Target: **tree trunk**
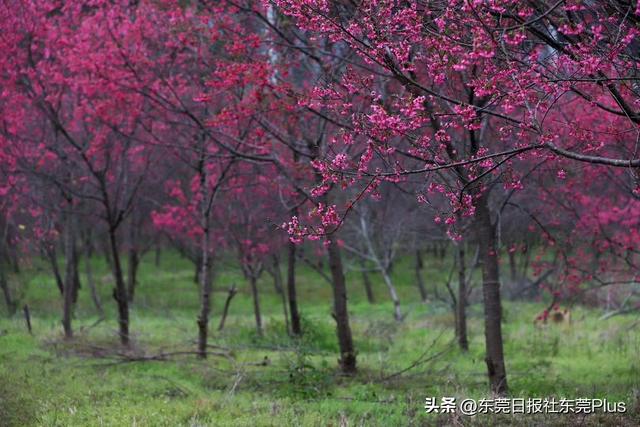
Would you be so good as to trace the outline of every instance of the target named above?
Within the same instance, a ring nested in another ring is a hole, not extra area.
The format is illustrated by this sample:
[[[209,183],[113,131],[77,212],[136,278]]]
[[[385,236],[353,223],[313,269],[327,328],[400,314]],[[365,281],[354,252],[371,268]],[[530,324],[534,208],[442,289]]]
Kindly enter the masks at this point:
[[[104,310],[102,306],[100,297],[95,282],[91,263],[91,259],[93,254],[90,238],[89,236],[85,241],[84,245],[85,255],[85,272],[86,280],[90,290],[92,300],[100,318],[104,318]]]
[[[422,270],[424,266],[421,250],[416,250],[416,255],[415,272],[417,284],[420,294],[422,302],[427,302],[427,293],[424,282],[422,274]]]
[[[403,317],[401,311],[399,298],[395,287],[392,281],[390,276],[389,271],[384,268],[381,268],[381,272],[385,283],[388,288],[390,295],[392,301],[394,306],[394,319],[399,322],[403,320]]]
[[[287,280],[287,285],[289,309],[291,320],[291,331],[293,335],[298,336],[302,334],[300,315],[298,309],[296,291],[295,271],[296,257],[296,247],[294,242],[288,241],[288,257]]]
[[[70,339],[73,337],[72,322],[73,304],[75,289],[75,253],[74,244],[73,219],[70,212],[66,213],[65,227],[64,248],[66,265],[63,292],[63,317],[62,321],[65,339]],[[71,203],[68,203],[69,207],[71,207]]]
[[[528,269],[531,255],[531,251],[530,251],[528,246],[525,242],[525,246],[524,250],[525,254],[521,269],[521,276],[526,278],[528,274]]]
[[[74,232],[74,238],[72,243],[73,263],[72,267],[73,269],[73,302],[74,306],[77,303],[78,299],[79,290],[81,289],[81,284],[79,272],[79,257],[78,250],[76,245],[75,236]]]
[[[271,269],[269,269],[270,273],[274,279],[273,284],[274,284],[274,288],[277,294],[283,294],[282,279],[282,275],[280,269],[279,255],[275,254],[272,257],[272,264]]]
[[[210,269],[209,266],[210,261],[209,250],[209,246],[210,232],[208,224],[208,218],[206,217],[202,219],[205,224],[201,242],[201,254],[199,258],[201,269],[199,275],[200,283],[201,307],[197,322],[199,330],[198,351],[199,357],[203,359],[207,357],[208,319],[209,321],[210,307],[211,285],[209,278]]]
[[[501,305],[498,255],[496,250],[495,229],[491,221],[490,211],[488,203],[488,193],[485,192],[478,200],[476,208],[476,215],[478,238],[478,242],[480,246],[480,258],[482,266],[483,292],[485,319],[486,362],[491,391],[500,395],[506,394],[508,390],[506,371],[504,359],[501,323]]]
[[[63,295],[64,289],[64,285],[62,277],[59,269],[56,250],[54,246],[48,247],[45,243],[45,252],[51,266],[57,286],[61,295]]]
[[[465,251],[464,243],[460,242],[458,246],[459,273],[458,294],[456,301],[456,335],[460,348],[464,351],[468,351],[467,323],[466,316],[467,295],[466,278]]]
[[[5,274],[4,267],[0,261],[0,287],[2,290],[4,298],[6,304],[9,317],[15,315],[17,308],[17,302],[12,299],[10,287]]]
[[[237,294],[237,290],[235,284],[230,288],[229,287],[229,292],[226,300],[224,306],[220,321],[218,328],[218,331],[222,331],[224,327],[231,301],[236,294]]]
[[[368,274],[366,270],[366,265],[365,261],[361,257],[360,261],[360,265],[362,270],[362,277],[366,295],[367,299],[370,304],[374,304],[375,302],[374,294],[372,289],[372,285]]]
[[[135,291],[137,284],[137,273],[139,265],[139,257],[137,249],[134,245],[130,245],[128,252],[128,277],[127,282],[128,290],[127,294],[129,303],[133,302],[134,298]]]
[[[515,257],[515,251],[510,250],[509,248],[508,253],[510,272],[510,278],[512,283],[515,283],[517,279],[517,269]]]
[[[258,291],[257,282],[255,275],[251,274],[249,277],[251,288],[254,308],[254,312],[256,324],[256,330],[258,335],[262,337],[263,333],[262,320],[260,310],[259,295]]]
[[[349,322],[347,300],[347,291],[340,251],[339,247],[336,241],[336,236],[331,236],[333,237],[328,246],[329,261],[329,265],[332,277],[332,282],[334,301],[334,311],[333,315],[337,325],[337,333],[340,352],[340,360],[339,360],[341,371],[346,374],[352,374],[356,372],[356,356],[353,344],[351,329]]]
[[[106,261],[108,267],[113,271],[114,269],[113,256],[112,258],[111,246],[110,241],[107,241],[100,239],[103,252],[104,252],[104,257]]]
[[[117,238],[115,228],[111,227],[109,229],[109,239],[114,279],[115,277],[116,286],[113,293],[113,296],[117,303],[118,309],[119,332],[121,344],[124,346],[129,346],[129,311],[126,284],[124,280],[120,257],[118,250]]]

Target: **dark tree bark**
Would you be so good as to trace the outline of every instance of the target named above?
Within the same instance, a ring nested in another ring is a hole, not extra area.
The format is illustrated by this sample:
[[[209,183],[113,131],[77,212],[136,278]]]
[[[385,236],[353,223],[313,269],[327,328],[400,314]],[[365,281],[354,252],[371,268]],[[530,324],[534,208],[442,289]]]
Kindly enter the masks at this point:
[[[123,274],[120,256],[118,250],[118,245],[116,233],[116,229],[113,227],[109,227],[109,241],[111,253],[114,277],[116,284],[113,295],[118,307],[118,316],[120,341],[123,346],[128,346],[130,341],[129,330],[129,310],[126,285]]]
[[[249,274],[249,280],[251,288],[254,309],[254,313],[256,325],[256,331],[259,336],[263,336],[263,330],[261,314],[260,309],[259,294],[257,284],[257,277],[253,274]]]
[[[274,286],[276,293],[280,295],[282,303],[285,325],[286,330],[288,335],[290,334],[289,315],[287,307],[287,297],[285,291],[284,293],[282,275],[280,267],[280,258],[278,254],[273,254],[272,259],[272,266],[269,272],[273,276],[274,282]]]
[[[273,282],[276,293],[281,294],[283,293],[282,279],[282,275],[280,269],[280,262],[278,254],[274,254],[271,258],[272,263],[271,268],[267,269],[273,278]]]
[[[0,287],[2,290],[4,298],[6,304],[9,317],[11,317],[16,314],[17,308],[17,302],[13,300],[11,293],[10,287],[5,274],[4,267],[0,260]]]
[[[458,290],[458,296],[456,300],[456,335],[459,346],[464,351],[468,351],[467,322],[466,316],[467,296],[465,254],[464,243],[460,242],[458,246],[459,273]]]
[[[366,269],[366,265],[365,261],[361,258],[360,260],[360,264],[362,271],[362,277],[366,295],[367,299],[370,304],[375,304],[375,299],[370,278]]]
[[[482,269],[483,287],[483,294],[485,318],[486,362],[491,391],[499,395],[505,395],[508,390],[507,378],[504,358],[501,321],[502,316],[500,290],[499,263],[495,239],[495,228],[491,220],[488,198],[488,193],[484,192],[478,200],[476,207],[476,224]]]
[[[79,255],[75,239],[75,232],[74,237],[72,248],[73,258],[73,266],[72,264],[73,272],[73,296],[72,298],[74,306],[77,303],[78,299],[79,290],[81,289],[81,284],[79,270]]]
[[[515,283],[517,279],[517,268],[515,256],[515,252],[511,250],[508,250],[508,254],[510,271],[510,278],[512,283]]]
[[[521,274],[522,277],[527,277],[527,276],[529,265],[531,254],[531,252],[528,247],[528,244],[525,243],[524,252],[524,260],[522,261]]]
[[[114,266],[110,242],[108,237],[107,241],[100,239],[102,248],[107,265],[112,271],[114,270]]]
[[[416,253],[415,272],[417,285],[420,293],[421,299],[423,302],[427,301],[427,293],[423,279],[422,272],[424,265],[421,251],[416,249]]]
[[[135,290],[137,286],[137,273],[140,261],[138,252],[137,248],[134,244],[129,246],[128,253],[128,257],[127,284],[128,290],[127,295],[130,303],[134,301]]]
[[[356,372],[356,358],[349,321],[347,301],[347,292],[345,279],[339,246],[336,241],[336,236],[332,236],[331,240],[328,246],[329,262],[332,278],[332,282],[334,301],[334,310],[333,315],[337,325],[337,333],[340,352],[340,367],[342,372],[346,374],[352,374]]]
[[[64,284],[59,268],[57,258],[57,254],[55,246],[49,246],[45,244],[44,250],[53,272],[57,287],[61,295],[63,295],[64,289]]]
[[[218,328],[218,331],[222,331],[224,327],[228,313],[229,308],[231,302],[233,298],[237,293],[237,289],[234,283],[230,289],[229,287],[229,292],[225,302]]]
[[[301,321],[297,303],[295,272],[296,260],[296,248],[295,243],[288,241],[288,248],[287,283],[287,293],[289,306],[289,310],[291,318],[291,332],[294,336],[298,336],[302,334]]]
[[[208,324],[210,311],[211,283],[209,279],[210,268],[209,265],[210,261],[209,246],[210,232],[209,225],[208,214],[203,214],[204,228],[201,243],[201,270],[199,274],[200,282],[200,299],[201,307],[197,322],[199,331],[198,348],[198,356],[203,359],[207,357]]]
[[[90,290],[92,301],[101,319],[105,318],[104,311],[99,294],[97,290],[96,283],[94,278],[92,266],[91,261],[93,254],[93,248],[91,244],[91,240],[90,233],[88,233],[84,239],[85,264],[84,262],[86,280]]]
[[[75,265],[75,258],[76,252],[74,248],[75,243],[74,226],[71,212],[66,213],[64,232],[65,230],[64,243],[64,249],[66,261],[65,274],[63,293],[63,317],[62,321],[65,339],[70,339],[73,337],[72,322],[72,317],[74,302],[76,272]],[[71,202],[69,201],[67,206],[71,207]]]

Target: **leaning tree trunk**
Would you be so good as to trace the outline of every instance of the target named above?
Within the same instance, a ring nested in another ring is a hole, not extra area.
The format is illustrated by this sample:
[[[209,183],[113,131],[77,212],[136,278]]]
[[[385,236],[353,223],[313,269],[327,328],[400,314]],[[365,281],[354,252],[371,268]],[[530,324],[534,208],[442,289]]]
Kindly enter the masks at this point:
[[[352,374],[356,372],[356,356],[354,348],[348,314],[346,283],[343,268],[339,246],[335,240],[336,236],[333,236],[328,246],[329,266],[331,271],[334,302],[334,312],[333,314],[337,324],[337,333],[340,352],[340,367],[343,373],[348,374]]]
[[[218,328],[218,331],[222,331],[224,327],[228,313],[231,301],[236,294],[238,292],[234,283],[229,289],[229,292],[224,305]]]
[[[123,346],[128,346],[130,341],[129,330],[129,310],[126,285],[123,274],[120,256],[118,250],[116,230],[113,226],[109,226],[109,242],[113,271],[116,286],[113,293],[113,296],[118,306],[118,316],[120,341]]]
[[[295,243],[288,241],[288,248],[287,289],[289,308],[291,319],[291,333],[296,336],[298,336],[302,334],[300,315],[298,310],[296,290],[295,272],[296,256],[296,248]]]
[[[361,265],[363,283],[367,299],[370,304],[374,304],[375,302],[374,294],[372,289],[372,285],[368,273],[366,269],[366,265],[365,261],[361,257],[360,262],[360,267]]]
[[[501,306],[499,268],[499,262],[496,248],[495,229],[491,221],[490,211],[488,203],[488,193],[485,192],[478,200],[476,208],[476,222],[482,267],[483,289],[483,294],[485,317],[486,363],[490,385],[492,392],[502,395],[507,393],[508,388],[504,356],[501,323]]]
[[[403,320],[403,317],[401,311],[400,303],[396,288],[393,283],[388,270],[384,267],[380,268],[385,283],[389,291],[390,296],[394,306],[394,319],[399,322]]]
[[[74,264],[76,252],[74,246],[73,219],[70,212],[66,212],[65,228],[64,249],[66,262],[63,292],[63,317],[62,321],[65,339],[70,339],[73,337],[72,322],[72,316],[74,301],[75,285],[76,273]],[[70,201],[67,205],[71,206]]]
[[[249,278],[252,294],[254,308],[254,312],[256,324],[256,331],[259,337],[263,335],[263,331],[262,320],[260,311],[259,292],[258,294],[257,280],[254,274],[250,274]]]
[[[427,293],[423,279],[422,272],[424,265],[421,250],[416,250],[415,272],[417,284],[420,294],[422,302],[427,302]]]
[[[467,323],[466,314],[467,297],[466,276],[465,253],[465,249],[464,245],[461,241],[458,246],[459,275],[458,290],[458,296],[456,300],[456,337],[460,348],[464,351],[468,351]]]
[[[51,266],[58,289],[61,295],[63,295],[64,289],[64,285],[61,273],[60,272],[57,259],[57,255],[55,246],[48,247],[45,243],[45,252]]]

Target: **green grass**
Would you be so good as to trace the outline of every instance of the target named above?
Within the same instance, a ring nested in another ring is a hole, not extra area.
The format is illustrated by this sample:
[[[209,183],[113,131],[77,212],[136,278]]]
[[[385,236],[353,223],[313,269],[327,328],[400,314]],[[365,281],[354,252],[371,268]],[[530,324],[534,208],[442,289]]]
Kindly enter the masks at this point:
[[[299,342],[285,335],[280,298],[275,292],[269,276],[264,276],[260,284],[262,306],[266,324],[264,337],[255,335],[249,287],[231,264],[221,263],[216,274],[211,342],[230,356],[215,355],[202,362],[190,354],[174,356],[161,361],[123,362],[115,333],[117,328],[114,303],[110,296],[112,284],[103,261],[93,261],[108,319],[95,325],[97,317],[86,289],[82,288],[74,322],[76,337],[69,343],[61,339],[61,299],[45,265],[36,260],[20,275],[11,278],[13,286],[21,289],[21,303],[29,304],[33,318],[33,337],[27,333],[22,316],[0,319],[0,425],[15,426],[279,426],[296,425],[310,426],[496,425],[574,425],[575,418],[560,416],[483,416],[459,419],[450,415],[424,414],[424,398],[447,396],[483,398],[489,397],[485,371],[481,305],[473,304],[469,309],[470,352],[462,353],[452,343],[453,316],[444,302],[420,303],[410,262],[397,264],[394,274],[407,318],[401,325],[392,320],[392,308],[381,280],[373,276],[378,305],[367,304],[359,274],[348,273],[352,327],[358,354],[359,374],[346,378],[337,373],[337,345],[331,311],[331,288],[316,273],[302,268],[299,275],[299,295],[306,334]],[[504,336],[511,395],[518,397],[597,397],[626,402],[629,409],[625,416],[593,416],[579,420],[588,425],[638,425],[637,396],[640,390],[640,340],[636,316],[619,316],[600,322],[598,310],[575,308],[572,326],[535,329],[532,320],[543,304],[509,302],[505,304]],[[187,260],[165,253],[160,268],[145,259],[140,270],[140,283],[130,319],[134,345],[126,354],[138,357],[193,350],[196,336],[197,286],[192,282],[193,267]],[[440,295],[451,266],[431,260],[424,274],[432,295],[437,285]],[[215,331],[228,286],[235,281],[241,291],[233,301],[224,332]],[[426,361],[396,377],[389,377],[422,359]]]

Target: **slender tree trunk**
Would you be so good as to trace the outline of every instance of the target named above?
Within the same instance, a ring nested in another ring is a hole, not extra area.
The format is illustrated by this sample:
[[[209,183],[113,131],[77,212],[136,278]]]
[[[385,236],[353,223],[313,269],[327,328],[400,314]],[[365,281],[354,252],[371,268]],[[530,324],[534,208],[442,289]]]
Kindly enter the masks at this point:
[[[517,269],[515,257],[515,252],[509,249],[508,252],[509,263],[510,271],[510,278],[512,283],[515,283],[517,279]]]
[[[524,259],[522,263],[521,274],[521,276],[526,278],[527,276],[530,259],[531,255],[531,251],[529,249],[527,244],[525,242],[525,254]]]
[[[332,283],[334,298],[334,312],[333,314],[337,324],[337,333],[340,352],[340,367],[343,373],[348,374],[352,374],[356,372],[356,358],[349,321],[347,301],[347,291],[340,251],[339,247],[335,239],[337,236],[333,236],[328,246],[329,263],[332,279]]]
[[[57,286],[61,295],[63,295],[64,289],[64,284],[59,268],[57,259],[57,255],[56,251],[55,246],[47,247],[45,243],[45,252],[49,261]]]
[[[84,239],[85,263],[85,272],[86,280],[90,290],[92,301],[101,319],[105,316],[100,297],[97,289],[96,284],[94,277],[93,272],[91,261],[93,253],[90,236]]]
[[[114,291],[113,296],[117,303],[118,307],[118,314],[120,341],[123,346],[128,346],[130,341],[129,332],[129,311],[126,284],[123,276],[123,272],[119,253],[116,233],[116,229],[110,226],[109,231],[109,239],[113,269],[113,272],[116,284]]]
[[[237,293],[237,289],[234,283],[230,289],[229,287],[229,292],[227,298],[226,298],[223,310],[220,320],[218,328],[218,331],[222,331],[224,327],[228,313],[231,301],[233,298]]]
[[[460,242],[458,246],[459,273],[458,292],[458,296],[456,300],[456,335],[460,348],[464,351],[468,351],[467,322],[466,315],[467,297],[466,276],[465,253],[464,243]]]
[[[275,253],[272,257],[272,265],[270,271],[270,273],[274,279],[273,282],[276,293],[281,294],[283,293],[282,279],[282,275],[280,269],[280,265],[279,256]]]
[[[12,299],[11,292],[2,263],[0,261],[0,287],[2,290],[4,298],[6,304],[9,317],[15,315],[17,308],[17,303]]]
[[[136,247],[133,245],[129,247],[128,254],[128,268],[127,273],[128,277],[127,280],[128,292],[127,294],[129,302],[133,302],[136,288],[137,284],[137,273],[139,265],[139,255]]]
[[[81,289],[81,284],[79,270],[79,257],[78,250],[76,245],[75,236],[74,232],[74,238],[72,243],[73,263],[72,267],[73,269],[73,302],[74,306],[77,303],[78,299],[79,290]]]
[[[280,259],[278,254],[272,254],[272,266],[269,273],[273,276],[274,282],[274,287],[277,294],[280,295],[282,303],[284,318],[287,334],[290,334],[289,317],[287,306],[287,299],[286,294],[283,289],[283,282],[282,275],[280,267]]]
[[[210,268],[209,267],[210,260],[209,251],[209,246],[210,232],[208,222],[208,215],[204,214],[203,222],[205,224],[201,242],[201,254],[200,258],[201,268],[199,275],[200,280],[201,306],[200,313],[197,322],[199,330],[198,351],[199,357],[203,359],[207,357],[207,349],[208,325],[210,310],[211,282],[209,279]]]
[[[501,321],[501,307],[499,267],[499,263],[495,239],[495,229],[491,221],[490,211],[488,203],[488,193],[485,192],[478,200],[476,211],[478,242],[480,246],[480,258],[482,266],[483,288],[483,293],[485,317],[486,362],[491,391],[500,395],[506,394],[508,390],[507,378],[504,358]]]
[[[395,287],[390,276],[389,271],[384,268],[381,268],[381,272],[385,283],[389,291],[390,296],[394,306],[394,319],[399,322],[403,320],[403,316],[402,316],[399,298]]]
[[[415,272],[417,284],[420,294],[422,302],[427,302],[427,293],[424,282],[422,274],[422,270],[424,266],[421,250],[416,250],[416,255]]]
[[[360,262],[360,266],[362,270],[362,277],[366,295],[367,299],[370,304],[374,304],[375,300],[371,282],[368,273],[366,269],[366,265],[365,261],[361,257]]]
[[[257,284],[257,280],[254,274],[250,274],[249,278],[252,294],[253,303],[254,309],[254,313],[256,324],[256,330],[258,335],[261,336],[263,335],[263,331],[262,320],[260,310],[259,294]]]
[[[107,265],[112,271],[114,270],[114,266],[110,240],[105,241],[105,240],[100,239],[102,248]]]
[[[288,248],[287,285],[288,302],[291,319],[291,331],[293,335],[298,336],[302,334],[300,315],[298,310],[296,290],[295,270],[296,260],[296,248],[295,243],[288,241]]]
[[[71,339],[73,336],[72,323],[72,319],[75,282],[75,255],[74,244],[73,219],[71,213],[66,212],[65,227],[64,248],[66,265],[65,270],[65,275],[63,291],[63,317],[62,321],[65,339]],[[67,206],[71,207],[70,201]]]

